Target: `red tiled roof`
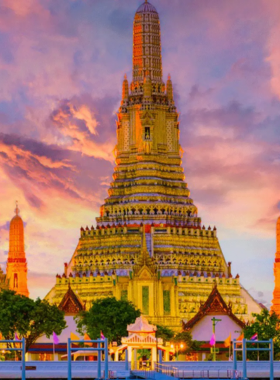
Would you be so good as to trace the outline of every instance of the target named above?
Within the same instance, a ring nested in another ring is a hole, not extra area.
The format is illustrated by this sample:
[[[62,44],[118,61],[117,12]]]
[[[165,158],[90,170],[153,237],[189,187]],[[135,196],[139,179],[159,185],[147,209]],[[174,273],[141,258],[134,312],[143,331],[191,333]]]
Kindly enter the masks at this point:
[[[84,306],[69,284],[69,285],[68,289],[58,307],[58,308],[66,313],[77,313],[80,311],[84,310]]]
[[[200,309],[196,315],[186,323],[183,322],[183,330],[185,331],[189,330],[198,322],[205,316],[210,314],[221,315],[227,315],[239,325],[242,329],[245,327],[245,323],[235,316],[232,311],[230,305],[226,304],[218,290],[217,285],[215,285],[206,302],[202,305],[201,305]]]

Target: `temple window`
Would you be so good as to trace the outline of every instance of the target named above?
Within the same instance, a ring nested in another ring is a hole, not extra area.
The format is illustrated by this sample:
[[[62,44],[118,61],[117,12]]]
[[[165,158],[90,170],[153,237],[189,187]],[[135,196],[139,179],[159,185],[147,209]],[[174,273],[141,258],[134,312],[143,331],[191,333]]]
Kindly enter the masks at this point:
[[[170,291],[168,290],[163,290],[163,301],[164,315],[170,315],[171,311],[170,293]]]
[[[149,287],[147,286],[142,286],[142,310],[144,315],[149,315]]]
[[[16,273],[14,273],[14,288],[18,288],[18,274]]]

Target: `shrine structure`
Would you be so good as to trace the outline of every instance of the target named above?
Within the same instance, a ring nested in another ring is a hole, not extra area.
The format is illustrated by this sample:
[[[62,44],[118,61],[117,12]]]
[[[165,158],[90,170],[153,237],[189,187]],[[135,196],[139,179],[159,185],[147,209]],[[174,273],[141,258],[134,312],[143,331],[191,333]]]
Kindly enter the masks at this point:
[[[276,229],[276,249],[274,267],[274,271],[275,285],[273,294],[273,298],[272,302],[271,311],[273,311],[277,314],[280,315],[280,217],[279,217],[277,222]]]
[[[153,369],[153,364],[158,361],[158,352],[161,350],[164,361],[169,361],[169,356],[174,354],[174,349],[170,346],[163,345],[163,341],[161,338],[157,338],[156,334],[157,330],[156,326],[150,324],[145,317],[141,316],[136,319],[135,323],[131,324],[127,326],[128,337],[122,338],[122,345],[115,348],[113,346],[111,349],[111,353],[114,353],[115,357],[115,361],[119,361],[119,355],[122,351],[127,350],[128,357],[128,361],[131,362],[131,368],[137,369],[141,369],[144,361],[145,368]],[[143,361],[139,359],[139,353],[143,350],[150,351],[150,357],[147,361],[145,360]]]
[[[179,142],[180,132],[180,122],[173,95],[173,85],[169,74],[166,84],[163,80],[162,68],[160,22],[158,13],[154,6],[146,1],[136,11],[133,28],[133,77],[130,83],[125,75],[122,87],[122,98],[117,117],[117,143],[115,149],[116,164],[108,196],[100,210],[100,215],[96,220],[96,227],[82,227],[77,247],[69,263],[65,263],[64,274],[56,276],[56,283],[46,297],[50,302],[59,305],[68,289],[69,282],[73,290],[89,308],[93,300],[105,297],[114,297],[131,301],[141,310],[143,314],[151,323],[163,325],[179,330],[183,319],[187,321],[193,318],[200,309],[201,302],[205,302],[216,284],[226,303],[231,303],[232,312],[239,318],[250,319],[252,312],[260,312],[260,306],[241,285],[239,275],[233,276],[231,270],[231,262],[227,263],[222,252],[215,227],[204,227],[187,185],[182,166],[182,149]]]

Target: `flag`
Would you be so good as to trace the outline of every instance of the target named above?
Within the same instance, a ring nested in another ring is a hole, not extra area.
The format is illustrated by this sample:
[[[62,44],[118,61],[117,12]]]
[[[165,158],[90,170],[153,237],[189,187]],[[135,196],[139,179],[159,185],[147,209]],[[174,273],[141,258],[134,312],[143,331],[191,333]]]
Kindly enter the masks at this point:
[[[215,334],[213,333],[211,338],[210,343],[209,341],[210,346],[214,346],[216,342],[215,338]]]
[[[224,342],[225,347],[229,347],[231,344],[231,333],[228,337],[227,339],[226,337],[226,340]]]
[[[242,341],[244,339],[244,335],[242,332],[241,334],[237,339],[237,341]]]
[[[20,340],[20,339],[17,334],[17,332],[15,332],[14,340],[15,339],[16,340]]]
[[[91,339],[87,333],[85,333],[84,338],[85,342],[87,340],[91,340]],[[83,343],[88,346],[92,346],[92,343]]]
[[[80,340],[82,339],[75,334],[71,332],[70,337],[70,339],[76,341],[76,340]]]
[[[258,333],[256,333],[249,339],[252,340],[258,340]]]
[[[55,332],[53,332],[53,344],[56,344],[54,345],[59,344],[59,339]]]
[[[105,338],[105,337],[102,331],[100,331],[100,337],[103,341]]]

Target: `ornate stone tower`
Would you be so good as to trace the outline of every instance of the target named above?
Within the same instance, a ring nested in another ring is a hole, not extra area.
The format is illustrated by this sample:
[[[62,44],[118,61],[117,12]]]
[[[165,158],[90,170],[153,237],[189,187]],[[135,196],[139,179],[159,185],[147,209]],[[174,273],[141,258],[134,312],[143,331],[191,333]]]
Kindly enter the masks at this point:
[[[188,320],[196,314],[202,302],[207,300],[214,284],[218,285],[219,290],[226,302],[231,302],[233,312],[244,319],[248,319],[252,311],[258,312],[260,307],[239,284],[239,276],[232,277],[230,264],[226,263],[218,241],[216,228],[206,228],[201,225],[201,219],[191,197],[186,183],[181,161],[182,150],[179,143],[179,126],[178,113],[174,104],[172,82],[169,75],[165,85],[162,76],[161,41],[159,16],[154,6],[146,1],[136,11],[133,29],[133,77],[130,85],[125,75],[122,87],[122,98],[118,114],[117,126],[116,165],[108,196],[101,207],[96,228],[81,228],[81,236],[77,247],[62,276],[57,275],[56,284],[46,298],[59,305],[68,288],[68,283],[89,308],[92,300],[102,297],[114,296],[118,299],[127,299],[133,302],[151,322],[180,328],[182,319]]]
[[[273,296],[271,311],[275,311],[279,316],[280,314],[280,217],[279,217],[277,222],[276,229],[276,250],[274,266],[275,287],[274,289]]]
[[[29,293],[27,285],[27,263],[25,255],[24,246],[24,228],[22,219],[19,215],[19,209],[16,203],[15,215],[10,223],[9,248],[8,258],[7,262],[6,273],[6,280],[9,284],[9,288],[24,296],[28,297]]]

